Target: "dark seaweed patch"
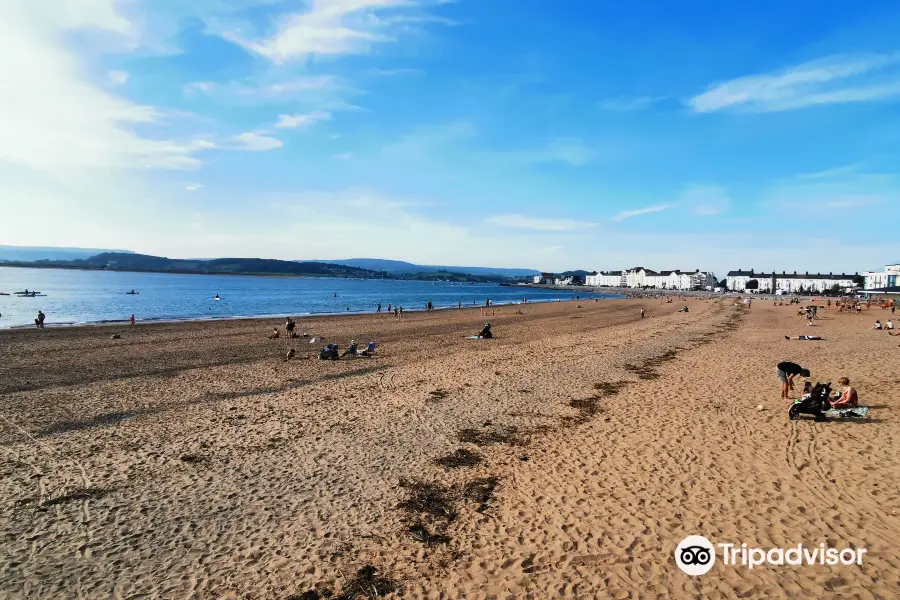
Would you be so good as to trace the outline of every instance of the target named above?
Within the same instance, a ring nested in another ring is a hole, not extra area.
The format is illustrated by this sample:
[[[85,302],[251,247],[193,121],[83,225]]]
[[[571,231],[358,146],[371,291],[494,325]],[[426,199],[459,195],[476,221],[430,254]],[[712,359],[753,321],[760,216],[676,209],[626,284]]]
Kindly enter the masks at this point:
[[[398,507],[410,513],[427,515],[432,518],[453,521],[457,515],[454,505],[454,495],[450,489],[435,483],[401,479],[399,485],[407,491],[407,498],[398,504]]]
[[[446,469],[469,467],[477,465],[483,462],[483,456],[465,449],[457,449],[456,451],[448,455],[435,459],[433,463]]]

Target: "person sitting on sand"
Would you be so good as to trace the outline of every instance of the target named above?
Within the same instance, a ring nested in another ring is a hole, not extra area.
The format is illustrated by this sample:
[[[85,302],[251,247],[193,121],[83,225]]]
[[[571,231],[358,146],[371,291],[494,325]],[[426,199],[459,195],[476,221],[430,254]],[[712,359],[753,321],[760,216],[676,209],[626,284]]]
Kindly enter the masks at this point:
[[[792,337],[786,335],[784,339],[791,340],[799,340],[814,341],[825,340],[822,337],[813,335],[804,335]]]
[[[894,325],[892,320],[890,319],[886,322],[885,327],[888,331],[889,329],[889,331],[894,329]]]
[[[873,328],[873,329],[878,330],[883,330],[883,327],[881,322],[879,321],[881,320],[876,320],[876,322]]]
[[[854,408],[858,406],[858,395],[856,390],[850,386],[850,382],[848,378],[842,377],[838,383],[844,386],[841,395],[838,399],[831,403],[831,408]]]
[[[351,340],[351,341],[347,348],[341,356],[344,357],[348,356],[355,357],[357,356],[357,345],[355,340]]]
[[[677,312],[681,313],[688,313],[689,311],[688,307],[686,306],[684,307]]]
[[[491,324],[489,322],[484,325],[482,330],[476,336],[483,339],[492,339],[493,336],[491,328]]]
[[[268,339],[277,339],[281,337],[277,328],[273,328],[273,332],[268,336]]]
[[[328,344],[322,348],[319,354],[319,360],[337,360],[339,357],[339,352],[338,348],[336,344]]]
[[[789,392],[793,387],[794,378],[798,375],[806,378],[810,377],[810,371],[793,362],[784,361],[777,364],[776,368],[778,378],[781,383],[781,399],[790,399]]]
[[[356,356],[363,357],[369,357],[374,355],[376,346],[375,342],[369,342],[366,348],[362,349],[357,352]]]

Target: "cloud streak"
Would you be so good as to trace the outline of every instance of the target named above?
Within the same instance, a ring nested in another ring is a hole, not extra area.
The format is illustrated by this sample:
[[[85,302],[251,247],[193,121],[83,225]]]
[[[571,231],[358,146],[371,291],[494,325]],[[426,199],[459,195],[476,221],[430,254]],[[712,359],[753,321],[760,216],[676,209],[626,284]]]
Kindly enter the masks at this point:
[[[615,222],[620,222],[635,217],[664,211],[673,207],[673,204],[660,204],[638,209],[621,211],[612,217],[611,220]]]
[[[762,113],[784,111],[820,105],[886,100],[900,97],[900,73],[897,68],[900,61],[900,54],[880,54],[837,55],[797,65],[775,72],[741,77],[711,86],[704,92],[687,99],[686,104],[694,113],[707,113],[729,110]]]
[[[277,128],[289,128],[308,127],[318,122],[331,120],[332,116],[330,113],[322,111],[315,111],[307,114],[283,115],[279,115],[279,119],[275,126]]]
[[[636,112],[650,109],[657,103],[666,99],[666,97],[644,96],[638,97],[623,97],[609,98],[599,102],[596,106],[602,110],[612,112]]]
[[[580,138],[568,137],[553,139],[542,148],[531,150],[521,150],[506,152],[506,156],[514,161],[533,164],[548,163],[562,163],[577,167],[585,166],[594,160],[597,153]]]
[[[238,28],[220,29],[219,36],[239,45],[248,51],[265,57],[277,64],[301,59],[313,55],[347,55],[368,53],[377,45],[396,41],[400,34],[410,31],[416,23],[436,22],[453,24],[447,20],[417,13],[421,3],[410,0],[310,0],[307,11],[283,16],[271,36],[255,41],[247,39]]]
[[[281,148],[284,144],[278,139],[264,135],[262,132],[251,131],[237,135],[232,138],[235,143],[235,149],[251,151],[267,151]]]

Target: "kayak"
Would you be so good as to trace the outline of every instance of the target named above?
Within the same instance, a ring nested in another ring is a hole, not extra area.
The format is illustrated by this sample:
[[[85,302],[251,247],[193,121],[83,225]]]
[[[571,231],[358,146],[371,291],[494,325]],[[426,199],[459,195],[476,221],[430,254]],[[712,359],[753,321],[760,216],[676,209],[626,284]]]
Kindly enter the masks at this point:
[[[27,295],[38,294],[41,292],[33,291],[21,291],[19,292],[15,292],[15,295]]]

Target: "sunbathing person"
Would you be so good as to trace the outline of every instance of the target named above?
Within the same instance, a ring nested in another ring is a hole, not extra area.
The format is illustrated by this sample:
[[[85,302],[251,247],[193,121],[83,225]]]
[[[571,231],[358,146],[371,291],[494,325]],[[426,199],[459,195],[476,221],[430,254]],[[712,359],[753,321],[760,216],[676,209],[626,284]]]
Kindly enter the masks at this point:
[[[841,395],[838,399],[831,403],[831,408],[854,408],[858,406],[858,395],[856,390],[850,386],[850,382],[848,378],[844,377],[839,380],[839,383],[844,386]]]
[[[341,356],[342,357],[350,356],[355,358],[357,355],[357,345],[355,340],[351,340],[350,344]]]
[[[825,340],[822,337],[814,335],[804,335],[793,337],[785,335],[785,339],[790,340],[801,340],[814,341]]]
[[[276,327],[275,329],[274,327],[273,332],[273,333],[269,335],[269,339],[278,339],[280,336],[279,332]]]

